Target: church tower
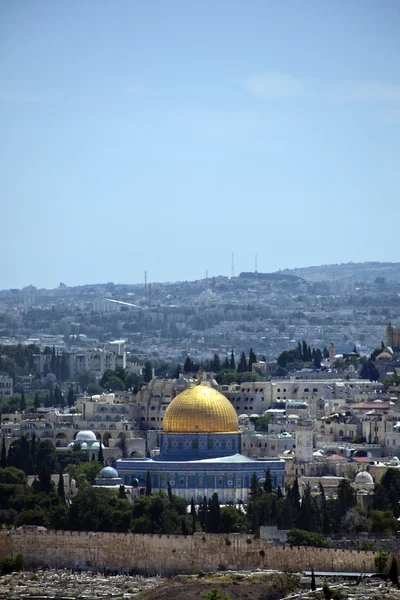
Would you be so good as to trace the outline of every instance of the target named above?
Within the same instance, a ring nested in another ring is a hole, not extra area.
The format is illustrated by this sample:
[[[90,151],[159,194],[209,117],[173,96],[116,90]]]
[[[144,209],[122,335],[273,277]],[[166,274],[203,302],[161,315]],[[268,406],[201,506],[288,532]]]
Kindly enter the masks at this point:
[[[389,322],[386,329],[386,346],[391,347],[391,349],[394,345],[394,329],[390,321]]]
[[[329,347],[329,359],[330,365],[333,365],[335,361],[335,347],[333,342],[332,341]]]
[[[312,420],[308,419],[299,419],[299,420],[296,426],[296,461],[300,463],[311,463],[313,459],[313,424]]]

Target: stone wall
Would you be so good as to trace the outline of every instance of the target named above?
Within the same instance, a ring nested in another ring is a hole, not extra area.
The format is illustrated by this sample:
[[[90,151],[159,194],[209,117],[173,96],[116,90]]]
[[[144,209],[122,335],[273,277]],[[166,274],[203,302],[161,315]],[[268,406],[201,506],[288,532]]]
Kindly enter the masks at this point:
[[[275,569],[308,570],[312,567],[316,570],[337,571],[374,572],[374,553],[353,550],[325,549],[307,547],[271,546],[266,545],[263,540],[241,534],[221,535],[199,533],[192,536],[149,535],[59,531],[38,532],[34,531],[13,531],[8,536],[6,531],[0,531],[0,556],[22,553],[25,557],[29,567],[67,567],[77,569],[105,569],[146,574],[158,574],[193,573],[203,570],[216,570],[221,565],[236,569]]]

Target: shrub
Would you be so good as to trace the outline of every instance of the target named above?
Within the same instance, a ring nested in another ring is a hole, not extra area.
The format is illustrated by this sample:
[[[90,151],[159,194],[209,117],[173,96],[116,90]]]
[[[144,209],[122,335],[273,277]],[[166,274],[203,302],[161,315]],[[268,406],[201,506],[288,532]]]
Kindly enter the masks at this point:
[[[359,548],[359,550],[364,551],[375,551],[376,549],[375,543],[372,541],[363,541]]]
[[[25,566],[25,559],[24,555],[20,554],[18,554],[15,559],[15,569],[16,571],[20,571],[24,570]]]
[[[331,546],[331,544],[323,535],[298,529],[291,529],[287,535],[287,540],[290,545],[299,546],[306,546],[323,547],[327,548]]]
[[[0,561],[0,565],[1,573],[4,574],[12,573],[15,569],[15,560],[12,556],[7,556]]]
[[[374,558],[374,563],[376,568],[379,573],[383,573],[385,570],[388,562],[388,558],[389,558],[388,552],[384,551],[379,551]]]

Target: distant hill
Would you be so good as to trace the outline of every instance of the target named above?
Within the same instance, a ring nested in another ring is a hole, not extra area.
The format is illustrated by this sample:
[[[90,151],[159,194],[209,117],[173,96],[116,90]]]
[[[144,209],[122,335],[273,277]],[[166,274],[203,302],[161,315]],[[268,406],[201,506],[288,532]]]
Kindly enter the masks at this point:
[[[373,262],[357,263],[349,262],[349,263],[325,265],[283,270],[278,272],[278,274],[285,274],[297,276],[311,282],[327,280],[334,280],[348,282],[372,283],[378,278],[385,278],[386,281],[400,281],[400,262],[391,263],[389,262]]]
[[[289,273],[288,271],[280,271],[275,273],[269,273],[241,272],[238,278],[245,279],[272,281],[284,281],[293,283],[305,280],[300,276],[296,274]]]

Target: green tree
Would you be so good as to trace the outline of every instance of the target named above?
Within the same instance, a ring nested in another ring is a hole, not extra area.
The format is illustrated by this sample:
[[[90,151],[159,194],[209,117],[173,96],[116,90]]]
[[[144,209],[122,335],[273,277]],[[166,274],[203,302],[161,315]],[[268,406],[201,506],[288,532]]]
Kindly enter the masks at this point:
[[[124,485],[120,485],[118,494],[118,498],[127,500],[127,495],[125,490],[125,486]]]
[[[230,364],[229,366],[230,370],[235,371],[236,369],[235,361],[235,357],[233,349],[233,347],[231,352],[230,359]]]
[[[245,353],[244,354],[244,350],[241,355],[239,363],[237,368],[237,372],[240,373],[244,373],[248,371],[247,361]]]
[[[349,480],[345,478],[340,480],[337,489],[337,516],[336,514],[337,522],[337,527],[340,528],[341,521],[346,514],[351,508],[355,507],[357,503],[356,496],[355,492]]]
[[[273,480],[271,474],[269,466],[266,470],[264,486],[264,492],[268,493],[272,493],[273,491]]]
[[[68,407],[72,408],[75,404],[76,399],[73,387],[71,385],[68,392],[67,399],[67,403]]]
[[[147,471],[146,478],[146,492],[145,490],[146,496],[150,496],[152,492],[151,480],[150,473],[151,472]]]
[[[218,496],[218,494],[214,492],[211,499],[210,506],[208,525],[208,532],[213,533],[220,533],[221,527],[221,521],[220,506]]]
[[[34,400],[34,408],[35,412],[40,408],[40,404],[41,405],[39,396],[38,392],[36,392]]]
[[[20,407],[20,411],[23,412],[26,410],[26,403],[24,391],[22,390],[21,394]]]
[[[223,596],[216,588],[211,590],[204,596],[202,597],[206,600],[230,600],[232,599],[227,596]]]
[[[257,362],[257,358],[251,347],[250,349],[248,367],[248,371],[251,372],[252,372],[252,365]]]
[[[327,504],[325,493],[324,489],[320,481],[318,487],[319,492],[319,496],[317,500],[320,512],[320,517],[323,534],[329,534],[331,530],[330,522],[328,513]]]
[[[226,534],[244,532],[248,531],[248,522],[245,514],[233,506],[223,506],[220,511],[221,519],[221,533],[228,533]]]
[[[59,477],[58,485],[57,487],[57,491],[58,495],[62,501],[63,502],[65,502],[65,496],[64,481],[62,472],[60,472]]]
[[[45,461],[40,465],[38,475],[41,488],[41,490],[47,494],[50,492],[51,488],[51,470],[49,464]]]
[[[103,465],[104,465],[104,461],[103,448],[102,439],[100,435],[99,442],[99,447],[98,458],[98,462]]]
[[[375,555],[374,559],[374,563],[378,573],[384,573],[387,567],[389,556],[388,552],[384,551],[380,551]]]
[[[396,586],[400,585],[399,584],[398,575],[398,569],[397,560],[395,556],[393,554],[392,558],[391,565],[389,569],[389,573],[388,573],[390,581]]]
[[[288,543],[292,546],[306,546],[323,547],[327,548],[331,546],[331,543],[322,535],[318,533],[297,529],[293,529],[288,532],[287,537]]]
[[[5,438],[3,434],[2,441],[1,453],[0,462],[0,467],[4,469],[6,468],[7,464],[7,456],[5,442]]]
[[[310,587],[311,591],[315,591],[316,589],[316,583],[314,570],[312,567],[311,574],[311,585]]]
[[[318,531],[318,516],[314,500],[311,494],[311,488],[308,482],[303,493],[303,495],[297,519],[297,525],[303,529],[307,531]]]
[[[251,500],[255,498],[260,492],[260,487],[257,476],[255,472],[253,472],[253,473],[250,480],[249,497]]]
[[[374,509],[382,511],[392,511],[394,516],[399,519],[400,515],[400,473],[397,469],[389,468],[378,483],[374,486]]]
[[[221,363],[219,355],[216,353],[215,353],[212,360],[211,361],[210,366],[210,370],[215,373],[218,373],[220,370],[221,372]]]
[[[143,374],[143,378],[144,382],[148,383],[151,381],[152,377],[152,366],[151,362],[147,361],[146,360],[144,367]]]

